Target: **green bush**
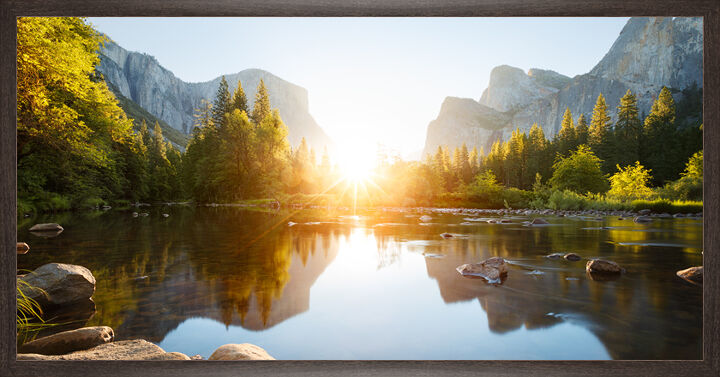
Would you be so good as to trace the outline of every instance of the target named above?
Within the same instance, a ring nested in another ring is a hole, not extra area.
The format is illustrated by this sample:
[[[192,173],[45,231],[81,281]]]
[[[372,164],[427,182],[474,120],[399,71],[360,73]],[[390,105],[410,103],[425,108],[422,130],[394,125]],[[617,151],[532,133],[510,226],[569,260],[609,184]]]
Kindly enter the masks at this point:
[[[548,199],[547,207],[554,210],[580,210],[586,208],[587,199],[581,195],[569,190],[560,191],[560,190],[553,191]]]
[[[17,215],[20,216],[27,214],[36,212],[36,209],[32,202],[22,199],[18,198],[17,205]]]
[[[86,198],[79,200],[76,206],[74,207],[79,208],[83,208],[83,209],[100,207],[105,205],[107,204],[105,200],[98,198],[92,197],[90,198]]]
[[[528,191],[522,190],[515,188],[507,188],[502,191],[502,199],[509,207],[514,208],[528,208],[529,204],[533,199],[533,193]]]
[[[631,202],[632,210],[637,211],[645,209],[649,209],[653,212],[658,213],[696,213],[704,211],[702,202],[692,201],[671,201],[667,199],[659,199],[657,200],[636,200]]]

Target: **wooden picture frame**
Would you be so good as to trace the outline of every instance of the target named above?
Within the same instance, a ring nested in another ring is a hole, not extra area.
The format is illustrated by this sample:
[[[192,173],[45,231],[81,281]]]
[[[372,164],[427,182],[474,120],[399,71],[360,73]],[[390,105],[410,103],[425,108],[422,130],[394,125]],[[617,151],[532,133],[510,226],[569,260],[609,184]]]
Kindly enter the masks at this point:
[[[324,0],[220,0],[209,2],[194,0],[3,0],[0,15],[0,188],[0,330],[0,376],[76,375],[98,373],[109,376],[155,375],[160,376],[232,375],[287,376],[306,375],[319,376],[342,375],[385,376],[485,375],[490,376],[513,375],[524,376],[533,375],[572,376],[579,375],[652,376],[720,376],[720,274],[719,238],[720,136],[720,3],[716,0],[663,0],[626,2],[622,0],[589,1],[551,0],[530,2],[519,0],[452,0],[436,3],[423,0],[362,0],[339,2]],[[16,361],[15,322],[14,274],[16,267],[16,253],[12,247],[16,241],[16,156],[15,125],[16,93],[15,70],[16,16],[203,16],[454,16],[486,16],[499,17],[558,16],[589,17],[612,16],[661,16],[702,16],[704,20],[704,149],[705,153],[704,206],[704,270],[703,359],[698,361],[267,361],[245,362],[141,361]]]

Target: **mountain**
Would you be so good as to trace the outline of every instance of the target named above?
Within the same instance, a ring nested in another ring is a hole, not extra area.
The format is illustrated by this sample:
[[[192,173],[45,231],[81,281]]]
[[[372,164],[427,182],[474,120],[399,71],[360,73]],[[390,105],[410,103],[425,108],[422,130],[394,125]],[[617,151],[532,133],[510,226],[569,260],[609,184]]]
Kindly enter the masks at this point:
[[[663,86],[669,86],[677,103],[682,97],[681,90],[702,84],[703,39],[701,18],[633,17],[627,23],[610,49],[600,62],[588,73],[571,78],[553,71],[532,68],[527,74],[520,69],[504,65],[495,68],[491,71],[489,83],[479,100],[446,97],[437,118],[428,125],[424,154],[433,153],[440,144],[453,148],[465,143],[470,147],[484,147],[487,152],[495,140],[507,140],[516,128],[527,132],[534,123],[538,123],[544,130],[546,137],[551,138],[558,132],[564,111],[569,107],[575,119],[583,113],[589,121],[598,95],[602,93],[613,116],[620,99],[629,88],[637,96],[640,113],[647,114]]]
[[[109,40],[100,51],[100,63],[97,69],[109,84],[121,95],[183,134],[187,135],[191,133],[194,120],[193,116],[195,109],[200,107],[202,99],[213,102],[221,77],[206,82],[196,83],[184,82],[163,66],[151,55],[128,51]],[[291,145],[296,147],[304,136],[310,145],[320,152],[325,145],[332,149],[333,142],[314,120],[308,109],[308,94],[307,90],[260,69],[247,69],[236,73],[224,75],[232,93],[240,80],[248,98],[250,107],[253,105],[257,86],[261,78],[267,87],[272,107],[278,109],[283,120],[288,127],[288,138]]]

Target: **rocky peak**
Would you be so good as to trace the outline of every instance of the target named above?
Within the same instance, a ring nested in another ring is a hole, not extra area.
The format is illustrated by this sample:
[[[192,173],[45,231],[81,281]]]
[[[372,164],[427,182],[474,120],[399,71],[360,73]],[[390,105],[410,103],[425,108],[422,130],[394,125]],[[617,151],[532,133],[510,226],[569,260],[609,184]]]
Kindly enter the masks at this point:
[[[702,87],[702,22],[700,18],[638,17],[630,19],[606,55],[588,74],[619,81],[657,86],[667,86],[679,89],[689,86],[693,81]]]
[[[572,82],[572,78],[561,74],[551,70],[547,70],[535,68],[531,68],[528,72],[528,76],[535,80],[541,86],[554,88],[559,90],[563,88]]]
[[[551,94],[557,92],[557,88],[542,85],[539,81],[524,73],[524,71],[518,68],[506,65],[502,65],[494,68],[491,72],[489,85],[483,93],[479,102],[484,105],[499,111],[510,111],[523,107],[536,100]]]

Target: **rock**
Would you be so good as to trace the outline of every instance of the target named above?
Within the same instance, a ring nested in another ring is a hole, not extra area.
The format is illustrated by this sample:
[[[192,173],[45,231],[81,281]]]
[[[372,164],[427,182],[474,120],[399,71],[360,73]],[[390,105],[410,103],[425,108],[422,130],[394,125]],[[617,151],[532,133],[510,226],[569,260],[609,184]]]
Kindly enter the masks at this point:
[[[620,267],[616,262],[599,259],[594,259],[587,262],[586,267],[586,271],[590,273],[605,274],[620,274],[624,272],[624,269]]]
[[[37,224],[33,226],[28,230],[31,232],[50,232],[63,231],[64,229],[63,227],[56,223],[43,223],[41,224]]]
[[[638,214],[642,216],[645,216],[651,213],[651,210],[649,209],[643,209],[638,211]]]
[[[132,215],[134,217],[138,217],[139,215],[139,213],[137,212],[133,212]]]
[[[264,350],[258,346],[247,343],[243,344],[227,344],[220,347],[214,351],[208,360],[214,361],[226,360],[224,361],[239,360],[276,360]]]
[[[186,135],[191,133],[195,109],[202,99],[212,100],[220,83],[220,76],[205,82],[185,82],[163,66],[152,56],[144,53],[128,51],[114,42],[108,40],[98,51],[100,62],[97,67],[97,72],[102,74],[106,82],[116,88],[116,97],[121,100],[120,95],[132,100],[148,112],[165,121],[172,127]],[[303,137],[307,139],[308,146],[320,151],[326,145],[330,148],[334,143],[313,118],[309,111],[308,90],[284,80],[266,71],[258,69],[246,69],[240,72],[225,74],[231,94],[241,81],[251,108],[261,78],[267,89],[273,108],[277,108],[281,117],[288,128],[287,140],[293,148],[299,145]]]
[[[112,328],[105,326],[95,326],[66,331],[34,340],[20,346],[18,352],[23,353],[33,353],[45,355],[60,355],[91,348],[106,343],[111,342],[114,338],[114,333]]]
[[[551,259],[559,259],[564,257],[564,254],[560,253],[554,253],[547,255],[544,257]]]
[[[501,219],[500,222],[501,223],[505,224],[512,223],[512,221],[508,219]]]
[[[140,213],[139,216],[141,217],[145,217],[149,216],[149,213],[143,212],[144,213]]]
[[[454,237],[453,234],[447,233],[444,233],[440,234],[441,237],[445,239],[453,238]]]
[[[26,254],[29,250],[30,249],[28,244],[23,242],[17,242],[16,248],[17,254],[23,255],[21,254]]]
[[[287,223],[288,227],[291,227],[298,224],[296,223],[291,221]]]
[[[204,360],[204,358],[200,355],[199,354],[197,355],[192,356],[191,355],[190,360]]]
[[[569,253],[564,255],[564,259],[568,260],[569,261],[578,261],[582,259],[582,257],[577,254],[573,253]]]
[[[535,225],[541,225],[550,224],[545,219],[541,218],[534,218],[530,223],[530,224]]]
[[[636,223],[650,223],[653,221],[652,218],[651,218],[647,216],[638,216],[633,219],[633,221]]]
[[[101,209],[106,211],[111,209],[112,207],[108,205],[104,205]]]
[[[427,215],[424,215],[420,217],[419,220],[423,222],[427,222],[432,220],[432,217],[431,217]]]
[[[168,218],[169,216],[169,214],[165,213],[161,215],[165,218]]]
[[[189,360],[189,357],[183,354],[175,352],[168,353],[158,346],[142,339],[135,339],[106,343],[96,347],[63,355],[43,355],[31,353],[27,354],[19,353],[16,360]]]
[[[491,283],[496,283],[500,282],[502,277],[507,274],[507,267],[503,258],[499,257],[493,257],[476,264],[465,264],[458,267],[456,269],[462,276],[478,276],[484,278]]]
[[[22,278],[26,282],[33,288],[23,288],[24,293],[29,297],[34,299],[42,305],[48,304],[53,305],[63,305],[86,300],[90,298],[94,294],[96,281],[91,272],[86,268],[81,266],[75,265],[55,263],[50,263],[42,266]]]
[[[681,278],[685,280],[695,284],[702,285],[703,281],[703,265],[698,267],[691,267],[684,270],[677,271],[676,275]]]

